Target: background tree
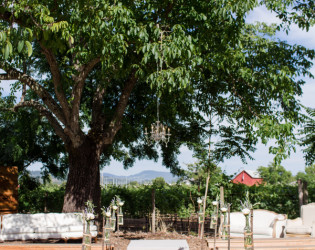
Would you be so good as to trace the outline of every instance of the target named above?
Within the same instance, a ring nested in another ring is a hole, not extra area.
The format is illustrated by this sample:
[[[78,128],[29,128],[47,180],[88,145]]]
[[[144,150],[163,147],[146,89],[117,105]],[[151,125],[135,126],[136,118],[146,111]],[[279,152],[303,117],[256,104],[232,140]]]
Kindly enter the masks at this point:
[[[302,135],[304,135],[300,144],[305,147],[306,147],[303,151],[305,154],[304,158],[305,156],[306,165],[310,166],[310,165],[314,163],[315,159],[315,109],[310,108],[306,108],[307,115],[304,117],[304,121],[303,128],[301,131]]]
[[[270,27],[264,24],[248,25],[244,22],[246,14],[260,3],[249,1],[233,3],[222,1],[114,1],[93,0],[72,2],[51,0],[41,3],[26,0],[18,1],[8,0],[0,4],[0,44],[2,51],[0,58],[0,68],[6,72],[0,74],[0,80],[17,80],[16,85],[24,89],[21,101],[14,105],[14,110],[21,108],[33,108],[49,122],[57,136],[63,141],[69,166],[69,171],[63,207],[64,212],[81,210],[87,200],[92,200],[99,208],[100,200],[99,166],[107,163],[113,158],[123,162],[127,168],[137,159],[157,159],[158,155],[153,146],[144,145],[139,139],[145,127],[149,127],[156,117],[156,98],[161,97],[161,118],[172,130],[172,141],[167,148],[162,146],[163,164],[175,172],[179,169],[176,157],[182,144],[201,141],[208,136],[205,123],[209,108],[215,105],[219,120],[220,132],[225,139],[217,153],[217,159],[224,159],[237,154],[244,158],[260,136],[265,143],[270,138],[275,138],[279,144],[270,150],[276,154],[276,162],[281,160],[294,139],[292,135],[292,124],[299,121],[299,104],[295,97],[301,94],[301,86],[304,82],[295,78],[300,75],[311,75],[308,71],[315,53],[300,46],[292,46],[274,38],[277,27]],[[278,7],[266,5],[271,9]]]
[[[305,167],[305,172],[298,172],[296,178],[297,179],[301,179],[307,182],[309,186],[315,186],[315,164]]]
[[[271,164],[269,164],[268,167],[264,167],[262,166],[258,167],[257,171],[259,172],[261,178],[263,178],[264,182],[265,182],[272,185],[279,184],[288,184],[294,181],[295,180],[291,172],[286,170],[283,166],[276,165],[273,163]]]
[[[24,174],[28,166],[37,162],[42,162],[42,173],[44,180],[48,179],[50,174],[58,178],[65,178],[67,169],[67,165],[64,158],[64,148],[59,137],[55,135],[51,127],[46,120],[39,117],[37,110],[30,110],[20,109],[17,113],[7,112],[0,112],[0,166],[18,166],[19,172],[20,175]],[[9,103],[13,101],[10,97],[6,99],[0,99],[0,107],[4,108],[11,105]]]
[[[167,183],[166,183],[164,178],[162,177],[159,177],[155,178],[153,181],[152,179],[152,184],[154,188],[160,188],[160,189],[164,187]]]

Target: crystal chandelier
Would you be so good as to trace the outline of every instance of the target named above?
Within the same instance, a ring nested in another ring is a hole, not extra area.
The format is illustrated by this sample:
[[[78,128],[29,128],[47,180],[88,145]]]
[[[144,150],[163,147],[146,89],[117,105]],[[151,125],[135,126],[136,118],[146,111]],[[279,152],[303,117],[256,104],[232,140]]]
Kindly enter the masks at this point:
[[[166,147],[170,139],[171,133],[170,135],[170,130],[167,126],[162,124],[159,120],[159,98],[157,93],[157,120],[156,122],[151,124],[151,130],[149,133],[146,127],[145,130],[145,137],[148,144],[151,144],[156,142],[160,142],[165,143]],[[162,45],[163,41],[163,32],[160,32],[161,45],[160,46],[162,56],[163,54],[163,49]],[[162,72],[163,60],[163,55],[161,58],[160,64],[160,68],[161,72],[160,73]],[[157,72],[159,72],[159,64],[157,61]],[[159,25],[156,26],[159,28]]]
[[[170,133],[170,128],[169,128],[165,125],[162,124],[159,120],[159,100],[157,100],[157,120],[156,122],[151,124],[151,130],[149,133],[146,127],[145,130],[145,135],[147,143],[151,144],[155,142],[160,142],[165,143],[166,147],[170,139],[171,134]]]

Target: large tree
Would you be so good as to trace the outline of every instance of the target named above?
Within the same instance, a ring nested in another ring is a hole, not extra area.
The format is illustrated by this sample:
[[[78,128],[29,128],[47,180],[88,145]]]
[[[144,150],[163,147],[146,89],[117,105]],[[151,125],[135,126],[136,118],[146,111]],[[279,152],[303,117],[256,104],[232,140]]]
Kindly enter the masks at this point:
[[[125,166],[131,166],[136,157],[154,159],[158,156],[155,149],[140,142],[142,131],[154,121],[156,100],[160,96],[162,121],[172,128],[172,140],[167,148],[162,146],[163,163],[175,171],[177,166],[176,156],[182,143],[202,140],[207,133],[203,124],[209,106],[215,106],[221,121],[228,121],[231,126],[222,123],[222,133],[226,136],[240,133],[243,137],[235,138],[248,149],[257,142],[257,135],[264,139],[274,137],[281,143],[273,151],[282,153],[292,130],[291,122],[298,122],[299,103],[295,99],[295,95],[300,94],[303,81],[295,79],[299,74],[307,75],[314,53],[300,46],[292,46],[273,38],[277,27],[269,27],[263,24],[245,25],[245,15],[257,5],[257,1],[241,1],[237,2],[200,0],[192,1],[175,0],[169,1],[123,1],[85,0],[72,1],[60,0],[35,1],[25,0],[17,1],[5,0],[0,6],[0,44],[2,51],[0,58],[0,68],[5,71],[0,76],[0,80],[17,80],[16,86],[21,86],[23,95],[20,102],[12,110],[33,108],[50,123],[56,134],[62,139],[68,156],[69,170],[63,211],[76,211],[82,208],[88,198],[99,206],[100,196],[99,169],[100,163],[107,162],[113,157],[124,162]],[[244,150],[226,140],[221,148],[231,147],[231,151],[218,151],[218,157],[228,157],[235,154],[246,155]]]

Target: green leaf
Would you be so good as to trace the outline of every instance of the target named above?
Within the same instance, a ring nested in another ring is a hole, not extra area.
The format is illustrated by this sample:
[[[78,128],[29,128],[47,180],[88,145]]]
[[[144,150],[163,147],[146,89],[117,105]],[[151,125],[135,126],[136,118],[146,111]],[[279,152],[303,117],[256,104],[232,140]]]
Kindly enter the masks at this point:
[[[8,44],[6,44],[4,55],[5,60],[7,60],[9,57],[10,52],[10,48]]]
[[[26,47],[27,45],[28,54],[29,58],[32,54],[32,50],[33,52],[32,47],[32,46],[30,42],[29,41],[25,41]]]
[[[74,43],[74,38],[70,35],[69,37],[71,45],[72,44]]]
[[[7,43],[9,47],[9,53],[12,54],[13,50],[12,44],[8,41]]]
[[[18,52],[20,53],[24,47],[25,42],[22,40],[23,41],[19,41],[18,46]]]

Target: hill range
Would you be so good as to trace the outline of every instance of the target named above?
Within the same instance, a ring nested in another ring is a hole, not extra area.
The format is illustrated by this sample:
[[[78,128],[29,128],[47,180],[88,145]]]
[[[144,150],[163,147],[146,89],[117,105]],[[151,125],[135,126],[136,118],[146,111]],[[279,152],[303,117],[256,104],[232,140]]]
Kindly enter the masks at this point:
[[[117,175],[112,174],[104,172],[101,172],[101,184],[105,185],[106,184],[110,184],[121,185],[135,181],[136,181],[141,184],[144,183],[149,183],[154,179],[158,177],[163,177],[166,182],[170,184],[176,182],[179,178],[168,172],[155,171],[151,170],[147,170],[139,173],[127,176]],[[41,176],[41,172],[39,171],[30,171],[31,176],[38,178],[42,177]],[[58,180],[52,177],[52,182],[55,183],[59,183],[63,182],[62,180]]]

